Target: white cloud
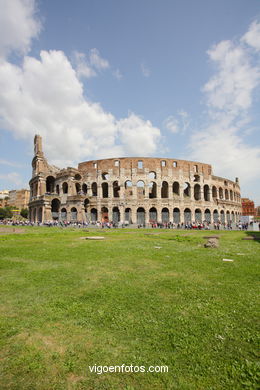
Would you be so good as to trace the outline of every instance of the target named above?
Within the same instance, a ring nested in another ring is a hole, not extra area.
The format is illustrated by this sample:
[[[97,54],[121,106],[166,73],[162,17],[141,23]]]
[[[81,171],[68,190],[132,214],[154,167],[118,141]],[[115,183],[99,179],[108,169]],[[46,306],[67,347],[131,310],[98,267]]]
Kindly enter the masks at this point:
[[[113,71],[113,75],[117,80],[121,80],[123,76],[119,69],[115,69],[117,70]]]
[[[83,53],[79,52],[75,51],[77,52],[74,52],[74,59],[75,61],[77,74],[79,78],[83,77],[88,78],[95,77],[97,74],[95,70],[91,67],[86,58],[86,55]]]
[[[87,101],[83,94],[83,86],[77,77],[76,72],[63,52],[59,51],[42,51],[39,59],[28,56],[24,58],[22,66],[16,66],[6,61],[0,64],[0,116],[4,127],[12,131],[16,136],[27,139],[32,139],[34,134],[38,133],[43,136],[45,149],[52,162],[60,166],[67,164],[72,165],[85,159],[115,155],[130,155],[138,148],[143,151],[144,144],[147,155],[151,155],[155,151],[160,138],[160,131],[149,122],[133,114],[127,118],[118,120],[110,113],[104,111],[100,104]]]
[[[216,110],[221,110],[235,116],[239,114],[240,110],[246,110],[252,105],[252,92],[259,82],[259,69],[251,64],[251,58],[244,47],[229,41],[223,41],[208,51],[210,59],[218,66],[218,71],[209,81],[204,87],[203,91],[207,94],[207,103],[210,108]]]
[[[76,71],[79,78],[91,78],[97,76],[99,71],[100,72],[103,70],[107,69],[110,67],[109,62],[101,57],[99,51],[95,48],[90,50],[90,52],[88,56],[85,54],[81,52],[75,51],[73,54],[73,61],[75,64]]]
[[[151,73],[150,69],[143,63],[141,63],[141,69],[143,75],[145,75],[143,76],[147,78],[150,77]]]
[[[169,116],[163,123],[164,127],[168,130],[174,134],[184,134],[189,126],[190,122],[188,113],[184,110],[180,110],[179,112],[178,110],[177,116]]]
[[[109,62],[105,59],[101,57],[99,52],[98,49],[94,48],[90,50],[90,64],[95,68],[99,70],[101,70],[106,69],[110,67]]]
[[[21,176],[21,175],[16,172],[12,172],[4,174],[0,174],[0,179],[5,180],[5,185],[9,187],[10,188],[20,188],[25,185],[24,184],[23,180]],[[28,187],[28,185],[25,186]]]
[[[209,58],[216,67],[216,73],[206,84],[203,89],[208,109],[207,116],[207,124],[204,128],[193,133],[190,142],[191,157],[195,160],[204,161],[213,164],[214,170],[217,175],[233,178],[239,176],[242,187],[242,195],[247,185],[253,187],[252,183],[259,178],[260,154],[260,147],[248,145],[244,136],[251,123],[250,111],[253,103],[255,90],[260,86],[260,76],[259,61],[248,45],[255,46],[257,42],[255,39],[259,26],[255,21],[250,27],[248,31],[239,42],[231,41],[223,41],[211,48],[208,52]]]
[[[159,129],[154,127],[150,121],[146,121],[141,118],[134,113],[130,113],[128,118],[122,119],[117,123],[121,140],[124,148],[128,150],[128,154],[137,156],[148,155],[150,155],[156,152],[160,140],[161,134]]]
[[[259,23],[256,21],[255,21],[250,25],[249,29],[246,34],[242,37],[241,41],[246,43],[250,46],[257,50],[260,50],[260,23]]]
[[[92,49],[87,57],[82,53],[75,53],[76,70],[63,52],[55,50],[49,51],[41,51],[39,59],[26,55],[21,65],[15,65],[4,58],[0,63],[0,125],[4,128],[9,130],[18,138],[32,140],[35,133],[43,135],[44,149],[51,163],[61,166],[72,165],[85,159],[134,154],[139,147],[143,155],[143,145],[147,155],[155,152],[160,139],[160,131],[149,122],[133,114],[126,118],[118,120],[110,113],[105,111],[100,104],[89,101],[84,97],[83,85],[79,77],[93,77],[96,73],[109,68],[109,62],[102,57],[97,49]],[[2,1],[1,18],[8,21],[1,28],[1,42],[5,53],[19,49],[22,54],[29,50],[31,39],[38,34],[39,28],[34,15],[34,2],[30,0]],[[21,16],[16,19],[27,25],[26,33],[20,34],[22,39],[8,37],[9,30],[14,28],[13,24],[8,25],[11,15],[18,15],[19,11],[23,11]]]
[[[7,57],[13,50],[20,54],[25,54],[30,50],[31,40],[39,34],[41,27],[40,23],[35,16],[35,4],[34,0],[0,0],[0,58]]]
[[[12,161],[9,161],[4,159],[0,159],[0,165],[2,165],[19,168],[23,167],[24,166],[19,163],[16,163]]]

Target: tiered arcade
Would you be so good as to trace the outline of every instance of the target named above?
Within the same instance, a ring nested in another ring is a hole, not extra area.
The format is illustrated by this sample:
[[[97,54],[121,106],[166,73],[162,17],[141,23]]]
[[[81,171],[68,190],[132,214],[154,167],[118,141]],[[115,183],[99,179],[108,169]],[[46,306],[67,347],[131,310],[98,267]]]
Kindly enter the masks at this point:
[[[41,222],[56,220],[74,222],[122,222],[132,224],[147,224],[151,222],[173,223],[198,222],[202,221],[227,223],[238,221],[241,214],[241,203],[239,182],[237,178],[233,181],[213,175],[211,165],[202,163],[175,159],[138,157],[132,158],[112,158],[79,163],[78,168],[70,168],[62,169],[49,165],[42,151],[42,141],[40,136],[36,135],[34,140],[35,150],[35,155],[32,162],[33,176],[30,182],[31,195],[29,206],[30,221]]]

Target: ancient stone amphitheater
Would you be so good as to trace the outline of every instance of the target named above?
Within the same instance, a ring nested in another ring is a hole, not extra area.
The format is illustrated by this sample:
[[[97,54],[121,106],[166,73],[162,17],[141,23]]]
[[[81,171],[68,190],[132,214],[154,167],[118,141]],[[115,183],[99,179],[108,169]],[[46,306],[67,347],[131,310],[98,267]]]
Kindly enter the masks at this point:
[[[212,175],[212,165],[196,162],[165,158],[147,158],[143,157],[125,158],[113,158],[83,162],[78,164],[78,168],[70,168],[62,169],[49,165],[42,151],[42,141],[40,136],[36,135],[34,141],[33,176],[30,182],[31,193],[29,207],[30,220],[34,222],[42,222],[56,220],[73,222],[108,222],[132,224],[166,223],[171,222],[175,224],[206,221],[210,223],[218,222],[227,223],[238,221],[241,214],[241,203],[239,182],[237,178],[233,181]]]

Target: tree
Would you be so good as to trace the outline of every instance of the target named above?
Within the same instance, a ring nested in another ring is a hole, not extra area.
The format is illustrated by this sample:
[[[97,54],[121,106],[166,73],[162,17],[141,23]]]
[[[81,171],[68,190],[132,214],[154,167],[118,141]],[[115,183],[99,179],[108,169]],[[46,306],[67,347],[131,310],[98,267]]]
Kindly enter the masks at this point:
[[[20,215],[25,218],[27,219],[28,217],[28,209],[26,208],[22,208],[24,209],[21,209]]]
[[[12,218],[13,214],[12,209],[10,206],[8,206],[4,208],[0,208],[0,220],[5,219],[7,219]]]
[[[6,219],[5,218],[6,214],[6,212],[5,208],[0,208],[0,220]]]

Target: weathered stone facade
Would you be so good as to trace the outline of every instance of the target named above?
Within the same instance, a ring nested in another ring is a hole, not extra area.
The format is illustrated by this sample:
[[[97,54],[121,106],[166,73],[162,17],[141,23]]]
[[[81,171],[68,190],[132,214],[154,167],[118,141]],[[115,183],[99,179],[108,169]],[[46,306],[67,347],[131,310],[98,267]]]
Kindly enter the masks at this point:
[[[112,158],[79,163],[78,168],[70,168],[62,169],[49,165],[43,154],[41,137],[36,135],[34,141],[33,176],[29,183],[31,190],[29,208],[30,221],[41,222],[55,220],[87,222],[106,221],[146,224],[150,222],[172,222],[176,223],[206,221],[210,222],[219,221],[223,223],[238,221],[241,214],[241,203],[239,182],[237,178],[233,181],[213,175],[211,165],[197,162],[165,158]]]

